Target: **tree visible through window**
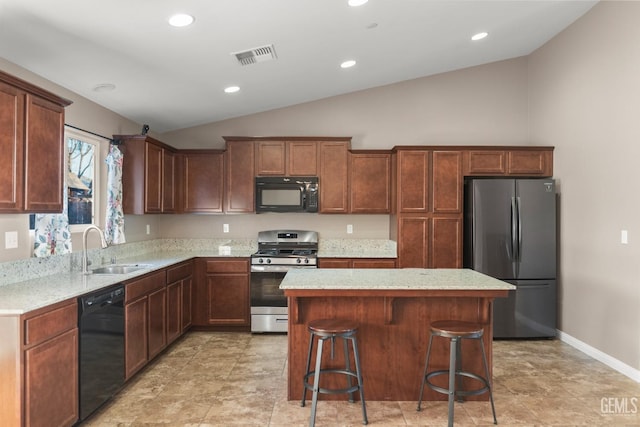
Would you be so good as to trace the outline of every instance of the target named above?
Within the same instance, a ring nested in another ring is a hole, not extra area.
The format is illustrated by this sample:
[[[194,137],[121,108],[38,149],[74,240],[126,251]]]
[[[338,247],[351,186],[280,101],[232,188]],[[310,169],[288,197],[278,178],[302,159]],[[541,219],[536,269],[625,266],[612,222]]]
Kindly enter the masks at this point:
[[[67,178],[68,196],[68,213],[70,225],[79,224],[92,224],[94,207],[93,198],[94,195],[93,190],[95,186],[95,174],[94,170],[95,162],[95,154],[96,150],[94,145],[72,137],[67,138],[68,160],[68,174]]]

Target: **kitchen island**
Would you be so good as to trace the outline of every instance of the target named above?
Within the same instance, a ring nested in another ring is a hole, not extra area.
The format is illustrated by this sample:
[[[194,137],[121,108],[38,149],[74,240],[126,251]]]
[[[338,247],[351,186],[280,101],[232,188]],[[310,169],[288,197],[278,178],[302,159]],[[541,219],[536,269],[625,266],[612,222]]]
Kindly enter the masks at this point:
[[[431,321],[451,319],[485,324],[484,344],[490,369],[492,365],[492,304],[495,297],[505,297],[514,286],[469,269],[294,269],[289,271],[280,285],[289,301],[288,337],[288,400],[294,400],[302,398],[302,379],[304,374],[309,341],[308,321],[322,318],[340,318],[356,321],[360,325],[357,336],[362,368],[364,392],[366,400],[385,401],[400,401],[417,400],[422,377]],[[463,342],[463,369],[483,374],[480,352],[477,341]],[[432,351],[431,368],[446,369],[448,365],[448,340],[436,339]],[[335,358],[328,363],[337,366],[344,366],[342,343],[337,343]],[[446,400],[446,396],[425,388],[425,400]],[[335,387],[337,379],[327,375],[322,378],[321,387]],[[321,395],[327,399],[345,399],[344,395]],[[468,399],[487,400],[489,395],[485,394]],[[344,379],[340,378],[340,386],[344,387]]]

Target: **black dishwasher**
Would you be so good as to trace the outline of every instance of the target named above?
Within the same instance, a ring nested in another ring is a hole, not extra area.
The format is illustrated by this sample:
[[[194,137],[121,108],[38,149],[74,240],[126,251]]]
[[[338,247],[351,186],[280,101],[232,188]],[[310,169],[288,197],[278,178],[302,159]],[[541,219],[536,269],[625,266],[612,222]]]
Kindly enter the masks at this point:
[[[124,383],[125,374],[124,335],[124,286],[120,284],[84,295],[78,299],[79,311],[79,420],[83,421],[118,391]]]

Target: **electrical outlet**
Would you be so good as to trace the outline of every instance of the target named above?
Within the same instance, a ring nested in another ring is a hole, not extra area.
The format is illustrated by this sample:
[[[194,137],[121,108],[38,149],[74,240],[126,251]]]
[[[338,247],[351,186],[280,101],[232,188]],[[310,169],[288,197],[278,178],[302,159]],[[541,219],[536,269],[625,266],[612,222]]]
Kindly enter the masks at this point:
[[[17,231],[7,231],[9,232],[5,232],[5,249],[11,249],[18,248],[18,235]]]
[[[223,224],[223,233],[229,233],[229,224]]]
[[[349,224],[347,226],[347,234],[352,234],[353,232],[353,225]]]
[[[627,230],[621,230],[621,244],[628,244],[628,234]]]
[[[150,233],[150,226],[148,223],[146,226],[146,234],[149,235]]]

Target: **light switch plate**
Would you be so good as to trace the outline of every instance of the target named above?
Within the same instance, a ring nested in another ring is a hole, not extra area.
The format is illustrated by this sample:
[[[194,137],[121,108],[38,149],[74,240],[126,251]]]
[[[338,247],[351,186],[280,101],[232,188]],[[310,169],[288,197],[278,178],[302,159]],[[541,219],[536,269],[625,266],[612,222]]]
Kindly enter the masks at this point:
[[[628,234],[627,230],[621,230],[621,244],[628,244]]]
[[[353,232],[353,225],[349,224],[347,226],[347,234],[352,234]]]
[[[5,233],[5,249],[11,249],[18,248],[18,235],[17,231],[8,231],[6,232]]]
[[[223,233],[229,233],[229,224],[223,224]]]

